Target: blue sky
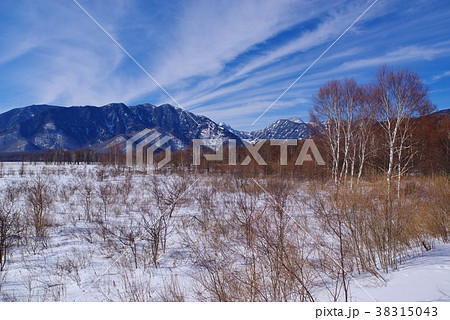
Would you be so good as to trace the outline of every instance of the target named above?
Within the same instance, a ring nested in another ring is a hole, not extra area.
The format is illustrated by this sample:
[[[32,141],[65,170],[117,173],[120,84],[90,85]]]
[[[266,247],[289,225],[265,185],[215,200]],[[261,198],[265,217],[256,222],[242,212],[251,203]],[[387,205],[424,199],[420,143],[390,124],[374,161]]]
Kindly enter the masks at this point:
[[[450,107],[450,1],[413,1],[379,0],[255,125],[251,125],[260,115],[373,1],[307,1],[291,0],[239,1],[197,0],[191,1],[77,0],[184,108],[196,113],[203,114],[218,122],[224,121],[241,130],[252,130],[261,128],[280,118],[299,117],[307,121],[312,96],[327,80],[353,77],[361,82],[370,81],[378,66],[384,63],[393,67],[406,66],[418,72],[429,87],[431,100],[441,109]],[[144,103],[174,103],[72,0],[1,0],[0,5],[0,112],[32,104],[77,105],[102,105],[112,102],[123,102],[129,105]]]

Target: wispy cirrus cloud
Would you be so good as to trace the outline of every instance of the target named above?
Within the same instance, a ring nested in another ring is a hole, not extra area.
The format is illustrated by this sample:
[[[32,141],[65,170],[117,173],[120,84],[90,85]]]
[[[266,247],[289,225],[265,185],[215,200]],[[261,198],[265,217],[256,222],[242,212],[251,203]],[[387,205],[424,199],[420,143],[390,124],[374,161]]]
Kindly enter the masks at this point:
[[[376,66],[383,64],[397,63],[400,62],[405,64],[410,61],[425,60],[431,60],[440,55],[444,53],[450,52],[450,48],[437,48],[417,46],[408,46],[406,47],[402,47],[386,53],[384,55],[361,59],[350,61],[344,63],[335,70],[335,72],[354,69]]]
[[[442,78],[449,77],[450,75],[450,70],[445,72],[434,76],[433,79],[434,81],[438,80]]]
[[[5,55],[1,49],[0,68],[8,69],[8,77],[10,81],[16,81],[17,85],[28,88],[28,97],[16,97],[11,100],[23,99],[21,104],[32,103],[87,104],[95,102],[109,102],[111,98],[122,99],[127,96],[127,90],[123,90],[123,83],[113,76],[124,57],[118,48],[111,47],[109,42],[101,36],[101,31],[90,28],[78,15],[74,14],[72,4],[50,1],[45,3],[33,1],[15,1],[6,13],[23,22],[4,29],[6,37],[4,49]],[[112,21],[120,15],[117,10],[111,16]],[[2,107],[6,102],[1,100]]]
[[[249,1],[197,1],[189,4],[179,17],[178,22],[173,31],[169,33],[168,39],[169,43],[167,52],[163,52],[159,55],[158,66],[155,74],[162,82],[168,84],[196,76],[209,76],[220,73],[228,63],[255,46],[275,36],[280,32],[302,22],[307,20],[312,16],[322,13],[332,6],[323,1],[299,1],[291,0],[269,1]]]
[[[249,124],[288,87],[319,54],[366,8],[373,2],[368,0],[346,1],[257,0],[231,1],[209,0],[164,1],[152,0],[108,1],[108,6],[101,0],[78,0],[127,51],[131,54],[184,106],[191,110],[244,129],[252,129]],[[36,103],[50,103],[60,105],[104,104],[119,101],[131,104],[148,102],[155,104],[171,101],[85,14],[73,2],[18,0],[7,0],[0,3],[0,26],[2,33],[0,44],[0,110]],[[448,74],[441,70],[450,70],[448,37],[445,31],[450,28],[450,22],[445,17],[446,8],[450,10],[450,4],[418,1],[405,3],[399,0],[379,1],[309,72],[257,124],[262,126],[277,118],[306,115],[311,103],[311,97],[323,83],[332,78],[355,77],[361,81],[367,81],[379,64],[404,65],[410,66],[432,82],[434,93],[450,85]],[[445,102],[445,95],[435,95],[439,103]]]

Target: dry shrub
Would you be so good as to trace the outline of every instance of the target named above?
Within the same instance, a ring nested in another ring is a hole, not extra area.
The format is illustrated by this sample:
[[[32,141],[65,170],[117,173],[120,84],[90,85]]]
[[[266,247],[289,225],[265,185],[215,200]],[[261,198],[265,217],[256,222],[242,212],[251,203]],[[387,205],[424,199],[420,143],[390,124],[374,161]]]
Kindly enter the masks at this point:
[[[435,177],[432,182],[429,188],[427,206],[429,208],[431,215],[428,227],[430,232],[433,237],[440,239],[446,243],[450,242],[450,183],[448,177]]]
[[[20,232],[19,215],[19,211],[16,202],[18,199],[19,194],[18,189],[8,184],[0,193],[0,271],[4,271],[9,256],[9,252]],[[0,287],[2,281],[0,278]]]
[[[216,301],[314,301],[315,271],[308,259],[312,251],[297,221],[287,212],[287,205],[289,201],[290,185],[282,180],[259,182],[260,186],[250,179],[236,179],[234,185],[228,184],[225,190],[216,193],[216,198],[222,203],[212,215],[206,226],[202,225],[200,230],[195,228],[196,224],[186,223],[182,231],[185,246],[189,248],[196,271],[191,275],[201,287],[196,290],[199,300]]]
[[[163,282],[163,286],[162,290],[160,290],[158,294],[161,300],[165,302],[184,302],[185,300],[185,296],[178,280],[178,276],[171,273],[170,275],[170,279],[168,281],[164,279]]]
[[[447,244],[450,240],[450,182],[447,176],[435,176],[434,177],[414,178],[409,184],[415,186],[414,190],[410,190],[410,194],[408,198],[411,200],[412,210],[414,214],[414,231],[422,245],[427,250],[431,249],[433,239],[441,240]],[[408,189],[412,189],[410,185]]]
[[[421,248],[428,250],[433,247],[433,238],[448,242],[449,226],[449,182],[447,178],[441,177],[431,178],[411,178],[403,183],[399,198],[394,194],[388,194],[388,190],[384,179],[365,182],[357,186],[312,184],[306,201],[313,212],[320,226],[320,231],[328,235],[338,246],[334,248],[330,247],[331,252],[341,264],[341,269],[351,272],[354,268],[358,273],[369,272],[379,277],[379,270],[387,272],[391,269],[395,269],[412,254],[416,253]]]
[[[36,242],[41,242],[45,246],[47,245],[49,228],[52,224],[51,209],[54,202],[52,185],[48,178],[43,177],[39,175],[30,180],[25,191],[25,200],[28,224],[33,225],[34,229],[34,235]]]

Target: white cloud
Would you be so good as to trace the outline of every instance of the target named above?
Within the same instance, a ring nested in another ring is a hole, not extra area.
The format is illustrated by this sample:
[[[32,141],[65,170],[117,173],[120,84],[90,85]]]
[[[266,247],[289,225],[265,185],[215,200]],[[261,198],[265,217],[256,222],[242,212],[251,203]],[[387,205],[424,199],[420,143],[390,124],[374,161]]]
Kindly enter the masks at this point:
[[[337,2],[325,1],[274,0],[218,1],[202,0],[171,2],[126,0],[115,0],[106,7],[103,1],[80,0],[81,4],[184,106],[197,113],[204,113],[218,121],[249,124],[285,90],[336,37],[340,35],[371,2],[366,0]],[[2,24],[2,43],[8,44],[0,46],[0,68],[6,68],[11,81],[2,87],[12,92],[26,92],[24,99],[18,96],[17,101],[66,105],[92,104],[99,105],[111,102],[140,103],[149,102],[154,104],[172,102],[73,2],[17,0],[8,14],[20,23],[8,25]],[[405,32],[419,23],[410,16],[400,21],[387,20],[382,14],[396,14],[396,7],[380,1],[273,108],[262,120],[271,119],[274,114],[287,117],[289,112],[303,112],[295,107],[306,105],[317,88],[331,77],[356,76],[379,64],[431,60],[444,55],[449,49],[442,39],[431,39],[417,45],[409,33],[405,39]],[[426,22],[432,18],[419,16],[428,36],[432,29]],[[444,73],[435,75],[436,80],[449,75]],[[307,28],[296,36],[300,26]],[[348,62],[349,56],[358,58]],[[289,32],[280,36],[283,31]]]
[[[190,5],[179,19],[169,43],[165,45],[167,50],[159,55],[156,76],[163,84],[169,84],[195,76],[210,76],[218,73],[223,70],[225,64],[231,61],[239,55],[246,52],[256,44],[263,42],[285,29],[314,16],[317,12],[318,2],[300,2],[292,0],[272,1],[228,1],[224,2],[202,1],[196,1]],[[323,6],[320,10],[324,10]]]
[[[449,49],[434,47],[425,47],[412,45],[414,46],[410,46],[402,47],[384,54],[369,58],[355,60],[343,63],[343,64],[334,70],[334,72],[338,72],[355,69],[361,68],[365,68],[385,64],[411,61],[418,60],[431,60],[441,54],[449,51]]]
[[[432,78],[434,82],[435,81],[438,80],[442,78],[450,76],[450,70],[448,71],[447,71],[443,73],[436,75]]]

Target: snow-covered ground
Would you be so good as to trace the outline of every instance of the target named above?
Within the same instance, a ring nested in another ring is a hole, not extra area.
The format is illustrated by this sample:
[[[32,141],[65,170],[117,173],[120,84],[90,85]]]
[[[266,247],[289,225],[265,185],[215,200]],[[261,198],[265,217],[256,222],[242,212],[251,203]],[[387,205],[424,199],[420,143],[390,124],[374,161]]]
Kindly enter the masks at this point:
[[[40,173],[46,176],[53,192],[52,219],[48,241],[45,247],[31,243],[12,247],[5,271],[0,272],[0,301],[161,301],[174,300],[191,301],[203,299],[197,273],[198,261],[193,260],[190,249],[186,249],[181,230],[197,223],[201,211],[197,200],[208,184],[208,179],[204,177],[190,190],[185,201],[175,209],[168,232],[167,250],[159,256],[157,269],[151,259],[150,252],[142,239],[137,241],[135,261],[132,249],[125,238],[130,232],[143,233],[138,228],[141,210],[147,210],[150,203],[155,206],[151,194],[146,193],[151,186],[148,176],[136,174],[127,183],[125,175],[110,176],[96,165],[80,166],[37,165],[14,163],[5,163],[1,169],[0,187],[25,185]],[[350,297],[352,301],[372,301],[372,297],[378,301],[450,301],[450,244],[437,243],[431,251],[414,254],[396,271],[381,275],[385,280],[369,275],[357,276],[351,281]],[[107,216],[102,223],[86,221],[85,189],[91,182],[93,186],[93,194],[90,205],[91,214],[106,211]],[[108,182],[112,190],[106,209],[100,198],[100,188]],[[318,300],[328,300],[318,287],[315,292]],[[161,176],[159,181],[170,186],[171,176]],[[24,195],[16,204],[23,210]],[[128,183],[131,189],[128,195],[122,188]],[[198,225],[191,233],[200,232]],[[197,183],[193,178],[188,183]]]
[[[370,281],[366,280],[361,282],[366,293],[354,283],[352,285],[352,295],[354,301],[372,301],[367,292],[375,299],[380,302],[403,301],[431,302],[442,301],[450,301],[450,244],[438,244],[435,248],[412,258],[404,264],[400,266],[398,270],[390,273],[384,276],[386,281]],[[371,286],[370,282],[374,283]]]

